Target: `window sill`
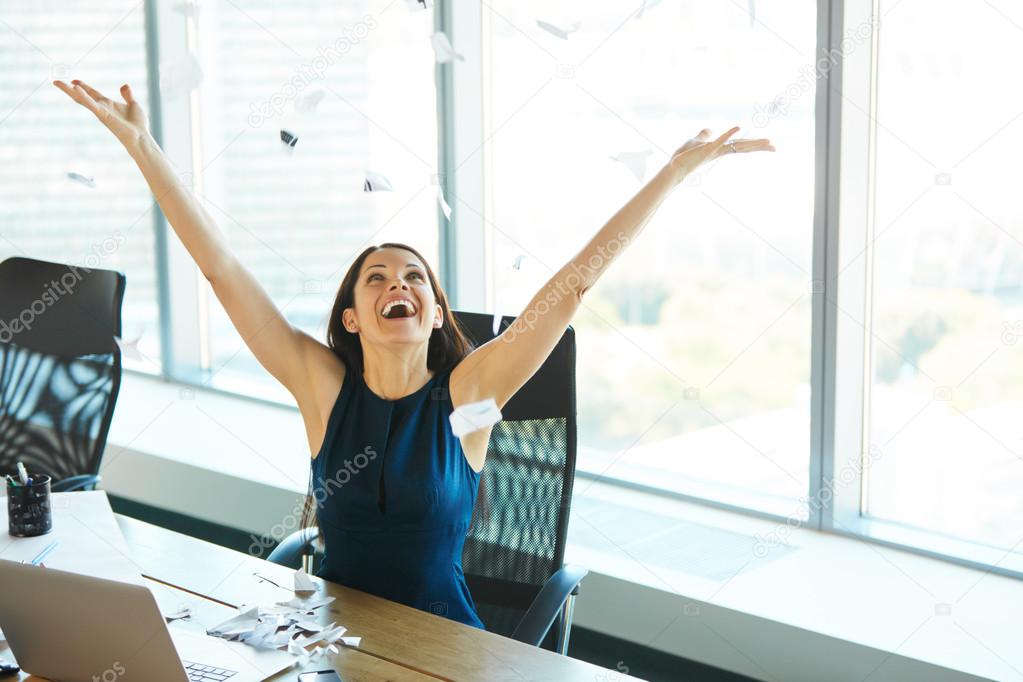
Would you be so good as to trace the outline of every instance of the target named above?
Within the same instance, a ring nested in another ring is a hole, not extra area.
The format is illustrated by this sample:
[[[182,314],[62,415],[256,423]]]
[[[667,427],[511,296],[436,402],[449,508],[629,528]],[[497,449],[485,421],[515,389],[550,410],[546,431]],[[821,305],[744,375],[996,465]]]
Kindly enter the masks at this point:
[[[1023,651],[1017,647],[1015,615],[1023,611],[1023,581],[839,535],[786,526],[778,522],[580,478],[576,483],[566,560],[591,569],[576,606],[575,622],[584,627],[758,679],[812,680],[827,679],[970,679],[970,675],[1023,681]],[[296,409],[199,389],[182,398],[181,385],[134,373],[125,373],[102,467],[103,488],[117,496],[261,535],[291,516],[304,499],[309,461],[303,425]],[[775,537],[785,531],[785,545],[757,545],[757,539]]]

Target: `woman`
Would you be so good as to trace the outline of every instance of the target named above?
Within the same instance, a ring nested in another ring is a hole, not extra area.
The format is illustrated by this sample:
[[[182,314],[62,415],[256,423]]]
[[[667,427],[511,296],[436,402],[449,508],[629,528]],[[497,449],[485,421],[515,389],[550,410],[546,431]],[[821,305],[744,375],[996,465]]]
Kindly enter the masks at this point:
[[[140,168],[167,219],[209,282],[233,323],[259,362],[294,395],[305,425],[312,459],[311,492],[326,549],[319,576],[483,629],[461,571],[461,553],[485,461],[490,427],[456,438],[447,419],[454,408],[491,397],[502,408],[544,362],[568,326],[584,296],[623,248],[634,240],[661,202],[698,166],[723,154],[774,150],[767,139],[728,141],[739,128],[733,128],[713,140],[706,128],[676,151],[666,165],[566,264],[533,297],[522,313],[499,337],[473,350],[455,321],[433,271],[415,249],[397,243],[368,248],[358,256],[342,282],[331,313],[326,346],[289,324],[254,278],[233,255],[211,217],[180,180],[149,133],[144,113],[126,84],[120,88],[123,102],[112,101],[84,82],[53,83],[98,117],[125,147]]]

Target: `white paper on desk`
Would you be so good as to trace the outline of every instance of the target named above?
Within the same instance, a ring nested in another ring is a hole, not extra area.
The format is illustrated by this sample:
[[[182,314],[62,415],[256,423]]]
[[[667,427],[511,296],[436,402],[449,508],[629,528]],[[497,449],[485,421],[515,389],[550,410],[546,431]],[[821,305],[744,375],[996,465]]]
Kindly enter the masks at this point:
[[[453,411],[449,418],[454,436],[459,437],[494,424],[502,420],[502,415],[493,398],[489,398],[485,400],[460,406]]]
[[[250,631],[255,628],[258,621],[259,611],[258,606],[253,606],[219,624],[207,629],[207,634],[217,636],[223,637]]]
[[[294,573],[294,590],[296,593],[307,592],[317,592],[317,587],[311,580],[308,574],[304,570],[300,569]]]
[[[347,637],[341,637],[340,640],[347,646],[358,647],[361,641],[361,637],[357,636],[351,636]]]
[[[316,644],[322,641],[328,644],[332,644],[346,632],[347,628],[340,626],[334,627],[332,622],[328,627],[319,633],[303,638],[295,638],[298,645],[304,648],[312,644]]]
[[[21,538],[7,536],[9,540],[6,544],[0,541],[0,558],[15,561],[31,561],[38,553],[55,540],[59,543],[46,557],[44,562],[46,566],[84,575],[146,586],[139,567],[134,561],[104,491],[77,491],[64,493],[51,493],[52,531],[42,536]],[[0,497],[0,528],[8,528],[6,499]]]

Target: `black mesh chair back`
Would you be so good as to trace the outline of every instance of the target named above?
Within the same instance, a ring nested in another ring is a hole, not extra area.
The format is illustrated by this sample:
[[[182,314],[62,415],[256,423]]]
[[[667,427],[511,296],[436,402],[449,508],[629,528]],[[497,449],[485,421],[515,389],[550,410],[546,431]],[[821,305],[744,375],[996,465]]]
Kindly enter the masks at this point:
[[[54,482],[73,476],[97,475],[120,385],[122,357],[113,337],[121,335],[121,310],[126,282],[123,273],[13,256],[0,263],[0,473],[14,474],[17,461],[22,461],[30,471],[49,474]]]
[[[477,499],[462,558],[464,573],[480,617],[489,631],[510,636],[547,580],[563,566],[576,457],[575,334],[570,326],[544,364],[502,409],[503,420],[493,427]],[[456,318],[477,347],[494,338],[492,315],[455,311]],[[561,615],[540,646],[555,651]],[[502,329],[515,318],[503,318]]]

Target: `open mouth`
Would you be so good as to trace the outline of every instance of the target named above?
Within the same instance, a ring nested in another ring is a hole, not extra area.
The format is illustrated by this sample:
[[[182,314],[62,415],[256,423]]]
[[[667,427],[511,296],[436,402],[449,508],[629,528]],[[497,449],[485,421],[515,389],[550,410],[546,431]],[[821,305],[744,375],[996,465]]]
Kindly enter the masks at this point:
[[[381,315],[386,319],[394,320],[411,318],[415,317],[416,313],[415,304],[409,299],[398,299],[387,303],[381,311]]]

